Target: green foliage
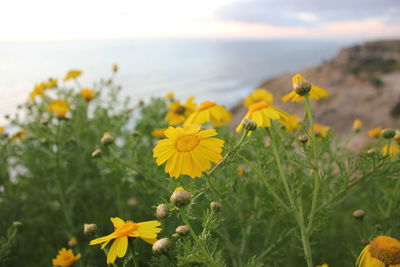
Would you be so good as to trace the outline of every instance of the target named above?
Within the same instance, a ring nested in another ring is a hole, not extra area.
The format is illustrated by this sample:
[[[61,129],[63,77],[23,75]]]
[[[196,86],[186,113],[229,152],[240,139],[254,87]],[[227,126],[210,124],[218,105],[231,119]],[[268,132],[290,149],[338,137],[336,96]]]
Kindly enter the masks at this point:
[[[357,154],[348,150],[340,138],[335,138],[332,130],[328,136],[303,144],[296,141],[300,134],[309,134],[306,121],[296,132],[287,132],[275,121],[269,130],[257,129],[238,146],[240,138],[223,127],[218,128],[218,138],[225,140],[224,153],[227,157],[215,170],[196,179],[182,176],[178,179],[169,178],[162,166],[156,166],[152,151],[158,140],[150,134],[154,129],[166,127],[164,119],[168,100],[154,97],[146,103],[131,107],[129,100],[121,101],[119,94],[121,88],[111,80],[103,80],[93,85],[97,96],[89,102],[85,101],[76,88],[59,87],[40,100],[23,104],[24,118],[16,117],[9,122],[25,132],[24,138],[0,136],[0,182],[3,189],[0,193],[0,227],[9,231],[2,237],[0,249],[0,262],[7,260],[7,266],[49,266],[60,248],[67,247],[70,237],[77,237],[78,244],[72,251],[83,254],[76,266],[106,266],[105,253],[96,246],[88,246],[91,239],[112,233],[113,227],[108,218],[116,217],[137,222],[154,220],[155,207],[161,203],[168,203],[170,216],[162,221],[162,231],[158,237],[169,237],[174,243],[166,255],[152,256],[151,246],[139,239],[133,239],[129,245],[134,252],[128,252],[124,258],[116,261],[116,266],[132,266],[133,260],[140,266],[305,266],[304,253],[304,233],[309,239],[315,265],[327,262],[332,266],[352,266],[364,245],[359,240],[369,240],[377,235],[385,234],[400,238],[399,204],[400,200],[400,166],[398,158],[391,159],[377,152]],[[67,119],[61,119],[48,113],[48,104],[57,97],[71,102],[71,109]],[[176,208],[169,202],[169,198],[175,188],[182,185],[193,197],[189,206]],[[301,212],[306,225],[310,220],[312,209],[315,213],[310,229],[303,233],[294,214]],[[84,236],[83,223],[97,223],[97,236]],[[190,224],[191,231],[185,235],[172,237],[176,227],[183,224]],[[367,212],[362,222],[351,217],[353,211],[361,208]],[[105,145],[100,142],[104,132],[109,132],[115,140],[112,144]],[[22,221],[23,227],[16,247],[16,229],[12,225],[14,221]],[[221,203],[221,212],[211,210],[210,205],[214,200]],[[315,173],[319,176],[320,186],[315,200]],[[385,140],[378,139],[374,146],[379,152]],[[90,156],[96,148],[102,151],[100,158]],[[282,181],[281,170],[288,182],[288,190]],[[296,212],[291,208],[289,195],[293,197]],[[277,155],[282,165],[280,169],[277,163]],[[237,168],[244,169],[243,175]]]

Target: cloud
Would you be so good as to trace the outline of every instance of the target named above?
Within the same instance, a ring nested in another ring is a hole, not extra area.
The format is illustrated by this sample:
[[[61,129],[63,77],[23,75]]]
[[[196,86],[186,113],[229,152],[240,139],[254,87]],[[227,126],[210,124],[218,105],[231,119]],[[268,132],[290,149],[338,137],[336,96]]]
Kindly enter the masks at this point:
[[[216,15],[217,19],[232,21],[280,26],[314,27],[322,24],[349,21],[360,21],[374,18],[378,18],[386,24],[400,24],[400,0],[337,0],[333,1],[315,0],[308,0],[304,1],[296,0],[238,0],[217,10]]]

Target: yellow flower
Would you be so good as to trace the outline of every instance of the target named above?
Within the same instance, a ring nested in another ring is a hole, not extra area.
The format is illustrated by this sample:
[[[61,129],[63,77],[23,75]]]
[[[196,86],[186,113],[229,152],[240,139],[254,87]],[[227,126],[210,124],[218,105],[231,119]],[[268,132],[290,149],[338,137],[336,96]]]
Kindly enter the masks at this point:
[[[389,148],[389,154],[390,158],[394,159],[393,158],[397,155],[398,152],[399,154],[399,146],[396,144],[391,144]],[[388,147],[389,146],[385,145],[383,146],[381,151],[382,155],[386,155],[388,151]]]
[[[287,132],[291,132],[299,128],[300,125],[298,116],[294,115],[289,115],[289,117],[281,122],[285,127]]]
[[[355,132],[359,132],[361,130],[362,124],[361,120],[357,119],[356,120],[355,119],[353,123],[352,130]]]
[[[259,88],[259,89],[254,90],[251,94],[244,99],[243,104],[244,106],[248,108],[248,107],[261,101],[264,101],[270,104],[271,103],[273,102],[273,96],[270,92],[263,88]]]
[[[21,130],[16,132],[11,136],[11,140],[14,141],[23,139],[25,136],[25,131],[23,130]]]
[[[71,249],[67,249],[63,248],[62,249],[58,251],[58,255],[52,260],[52,264],[53,266],[62,267],[72,267],[77,260],[80,259],[81,255],[82,254],[77,254],[75,257]]]
[[[192,101],[194,101],[194,97],[190,97],[187,99],[185,104],[181,104],[180,101],[176,101],[166,107],[170,110],[166,115],[165,120],[172,126],[181,123],[192,113],[193,113],[196,108],[196,104]]]
[[[82,71],[78,70],[72,70],[68,72],[64,78],[64,82],[69,80],[72,79],[79,77],[82,73]]]
[[[250,106],[247,113],[240,124],[237,126],[236,131],[239,132],[243,129],[243,120],[246,119],[250,119],[257,123],[257,127],[269,127],[271,124],[271,119],[280,121],[281,122],[287,120],[289,116],[289,114],[282,110],[271,105],[264,101],[262,101],[257,103]]]
[[[363,249],[358,258],[356,264],[357,267],[400,267],[400,241],[394,238],[387,236],[377,236]]]
[[[86,88],[82,89],[81,90],[81,94],[83,98],[87,101],[90,101],[94,96],[95,90]]]
[[[314,124],[314,131],[315,135],[317,138],[326,137],[328,135],[329,131],[329,127],[327,126],[326,126],[319,124]]]
[[[300,74],[297,74],[293,76],[293,91],[288,94],[282,98],[282,101],[286,102],[286,101],[290,100],[293,102],[299,102],[304,100],[304,96],[298,94],[295,90],[303,85],[303,84],[308,83]],[[328,96],[328,91],[324,89],[311,84],[311,89],[308,93],[309,98],[317,100],[321,98],[324,98]]]
[[[127,250],[128,244],[128,237],[138,237],[148,243],[153,244],[157,241],[157,235],[162,229],[157,227],[162,224],[158,221],[149,221],[138,223],[131,221],[125,221],[117,217],[111,218],[111,220],[114,226],[114,232],[106,236],[95,239],[90,242],[90,245],[102,244],[101,249],[103,249],[111,240],[115,239],[108,252],[107,257],[107,264],[113,263],[117,257],[121,258],[125,256]]]
[[[165,99],[172,100],[174,99],[174,92],[171,91],[167,93],[165,97],[167,98]]]
[[[29,95],[30,100],[34,101],[37,95],[38,96],[45,97],[44,88],[45,90],[44,85],[45,84],[41,83],[37,85],[36,84],[33,90]]]
[[[159,140],[156,146],[153,150],[153,157],[156,158],[156,162],[158,166],[166,162],[165,171],[167,173],[172,177],[178,178],[181,174],[189,176],[193,178],[201,176],[202,172],[212,167],[210,162],[218,163],[217,162],[222,159],[221,153],[224,141],[214,137],[217,133],[214,129],[200,130],[200,127],[191,126],[183,127],[169,127],[164,133],[168,139]]]
[[[5,127],[1,127],[0,125],[0,134],[4,134],[5,132]]]
[[[368,136],[375,138],[379,137],[381,133],[382,129],[382,127],[377,127],[375,128],[374,128],[368,131]]]
[[[119,67],[117,64],[113,64],[112,67],[113,72],[116,73],[118,71]]]
[[[44,89],[51,89],[57,87],[57,81],[58,83],[57,79],[51,78],[46,82],[41,83],[43,84]]]
[[[329,267],[329,265],[325,263],[321,265],[316,266],[319,267]]]
[[[244,172],[244,168],[242,166],[238,166],[237,169],[237,176],[241,177],[242,175],[243,177]]]
[[[229,122],[232,116],[223,106],[219,105],[214,102],[210,101],[203,101],[199,106],[187,119],[184,123],[183,126],[192,125],[196,125],[200,126],[210,121],[213,126],[219,126]]]
[[[53,100],[50,104],[48,108],[48,111],[60,118],[65,118],[70,109],[69,106],[69,102],[65,101],[66,100],[56,99],[58,100]]]
[[[151,132],[151,135],[156,138],[163,138],[165,137],[164,132],[167,128],[157,128],[155,129]]]

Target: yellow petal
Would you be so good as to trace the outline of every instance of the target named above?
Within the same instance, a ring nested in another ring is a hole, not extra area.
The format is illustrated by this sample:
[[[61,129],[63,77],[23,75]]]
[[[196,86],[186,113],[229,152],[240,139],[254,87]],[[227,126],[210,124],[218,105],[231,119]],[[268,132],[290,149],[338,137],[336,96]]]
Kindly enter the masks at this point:
[[[116,228],[124,224],[125,223],[121,218],[115,217],[114,217],[110,218],[110,219],[114,226]]]

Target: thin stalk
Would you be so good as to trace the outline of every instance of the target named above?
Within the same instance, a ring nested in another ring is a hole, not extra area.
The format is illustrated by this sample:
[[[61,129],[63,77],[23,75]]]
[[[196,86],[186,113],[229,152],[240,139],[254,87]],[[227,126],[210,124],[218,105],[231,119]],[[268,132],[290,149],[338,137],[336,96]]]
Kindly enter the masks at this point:
[[[389,156],[390,154],[391,139],[392,138],[389,138],[387,143],[387,147],[386,156]]]
[[[313,161],[314,159],[313,166],[314,164],[315,168],[313,171],[314,182],[312,200],[311,208],[310,213],[307,230],[309,231],[312,229],[313,223],[314,218],[317,206],[318,197],[320,185],[320,179],[318,167],[318,160],[319,160],[317,151],[316,146],[316,139],[314,129],[314,125],[312,112],[311,107],[309,101],[308,95],[305,95],[304,97],[307,114],[309,122],[309,125],[311,133],[311,143],[313,154]]]
[[[207,259],[211,267],[212,266],[218,267],[218,263],[217,265],[212,257],[212,256],[203,242],[202,242],[194,231],[190,223],[184,210],[184,208],[179,208],[179,213],[181,218],[184,223],[185,224],[189,226],[189,230],[192,237],[195,243],[202,249],[204,254],[208,259]]]

